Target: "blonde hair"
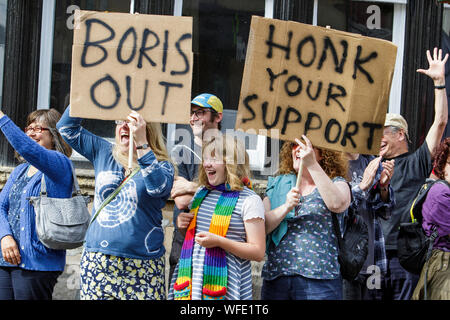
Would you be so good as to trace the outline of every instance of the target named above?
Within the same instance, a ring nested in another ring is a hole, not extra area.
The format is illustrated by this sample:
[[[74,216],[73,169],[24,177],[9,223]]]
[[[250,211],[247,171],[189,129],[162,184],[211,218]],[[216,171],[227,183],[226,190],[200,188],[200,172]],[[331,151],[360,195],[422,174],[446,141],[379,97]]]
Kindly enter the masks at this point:
[[[202,160],[205,155],[211,155],[223,161],[225,165],[226,179],[225,183],[229,185],[230,191],[238,191],[243,190],[244,187],[243,178],[250,178],[249,158],[247,152],[243,143],[235,137],[226,135],[221,135],[221,134],[214,137],[204,145],[202,152]],[[199,175],[198,179],[200,185],[208,186],[208,178],[202,164],[199,169]]]
[[[155,156],[158,161],[167,161],[173,164],[172,160],[169,156],[167,151],[163,137],[160,123],[150,122],[146,124],[146,136],[150,149],[154,152]],[[128,165],[128,153],[121,153],[119,146],[119,138],[117,135],[115,138],[115,144],[113,148],[113,155],[116,161],[118,161],[122,166],[127,167]],[[138,167],[137,157],[133,156],[133,168]],[[175,175],[177,170],[176,166],[174,164],[175,171]],[[134,154],[136,156],[136,150]]]
[[[320,151],[322,159],[318,162],[321,167],[330,179],[339,176],[343,177],[348,180],[348,160],[343,152],[336,151],[314,147]],[[279,174],[296,174],[296,173],[293,167],[292,153],[292,149],[297,143],[290,141],[285,141],[282,146],[280,153],[280,161]]]

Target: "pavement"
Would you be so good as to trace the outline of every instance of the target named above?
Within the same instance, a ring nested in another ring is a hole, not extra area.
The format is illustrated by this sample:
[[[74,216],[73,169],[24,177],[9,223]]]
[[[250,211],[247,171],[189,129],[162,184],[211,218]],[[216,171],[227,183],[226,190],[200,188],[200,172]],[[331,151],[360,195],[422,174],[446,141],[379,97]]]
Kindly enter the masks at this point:
[[[58,279],[57,283],[54,288],[53,297],[54,300],[79,300],[80,278],[80,262],[82,249],[81,247],[76,249],[67,250],[66,257],[66,266],[64,271]],[[169,219],[164,219],[163,224],[165,232],[165,236],[164,245],[166,249],[166,291],[169,283],[168,275],[169,273],[169,255],[171,248],[173,229],[173,225],[171,224]],[[262,282],[261,277],[261,273],[263,262],[260,263],[256,262],[252,262],[253,295],[253,300],[259,300]]]

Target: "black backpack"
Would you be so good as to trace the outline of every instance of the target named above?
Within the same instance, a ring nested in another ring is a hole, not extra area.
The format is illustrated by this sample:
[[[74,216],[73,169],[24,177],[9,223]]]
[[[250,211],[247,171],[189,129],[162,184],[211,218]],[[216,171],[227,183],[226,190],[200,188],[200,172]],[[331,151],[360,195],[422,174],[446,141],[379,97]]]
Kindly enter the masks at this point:
[[[409,217],[407,222],[400,223],[399,232],[397,239],[397,253],[400,264],[404,269],[413,274],[420,274],[425,263],[431,255],[434,241],[438,235],[436,230],[436,226],[432,226],[432,233],[430,237],[426,236],[422,227],[422,205],[426,198],[428,192],[435,183],[443,183],[450,187],[447,181],[443,180],[437,180],[427,179],[420,189],[408,208],[408,211],[404,213]]]
[[[357,277],[365,262],[368,254],[368,228],[362,217],[354,212],[350,205],[348,209],[348,214],[344,219],[344,235],[342,238],[338,221],[335,213],[332,213],[333,227],[334,232],[338,240],[338,259],[340,266],[340,271],[343,278],[349,281],[353,280]],[[352,203],[353,201],[353,195],[352,197]]]

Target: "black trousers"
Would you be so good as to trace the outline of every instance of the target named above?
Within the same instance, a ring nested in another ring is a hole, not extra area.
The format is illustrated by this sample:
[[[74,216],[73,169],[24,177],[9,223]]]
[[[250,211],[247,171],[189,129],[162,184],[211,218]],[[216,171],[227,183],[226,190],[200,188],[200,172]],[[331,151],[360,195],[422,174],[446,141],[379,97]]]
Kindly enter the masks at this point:
[[[57,271],[37,271],[27,270],[16,267],[0,267],[0,300],[51,300],[52,298],[53,290],[59,276],[63,272]]]

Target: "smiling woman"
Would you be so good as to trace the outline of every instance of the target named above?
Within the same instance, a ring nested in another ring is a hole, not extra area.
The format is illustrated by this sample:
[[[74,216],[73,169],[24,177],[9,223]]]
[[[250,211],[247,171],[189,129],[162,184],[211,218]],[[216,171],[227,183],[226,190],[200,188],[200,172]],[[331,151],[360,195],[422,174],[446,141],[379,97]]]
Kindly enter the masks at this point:
[[[189,206],[191,212],[181,212],[182,224],[177,219],[179,231],[186,234],[179,261],[172,278],[169,295],[169,299],[182,300],[204,300],[208,299],[221,300],[252,299],[251,260],[262,261],[265,251],[264,210],[261,198],[248,187],[249,162],[243,145],[236,138],[219,135],[205,145],[203,152],[203,163],[199,170],[199,187]]]
[[[72,190],[72,167],[69,158],[72,150],[64,141],[56,129],[56,124],[61,116],[59,112],[54,109],[33,111],[28,117],[25,133],[20,129],[5,115],[0,110],[0,127],[5,136],[13,147],[22,163],[14,169],[0,195],[0,236],[1,242],[0,271],[0,300],[28,300],[35,299],[42,300],[52,299],[52,293],[58,277],[64,269],[65,263],[65,250],[55,250],[45,247],[39,240],[35,231],[35,216],[34,207],[29,204],[27,198],[34,196],[38,196],[41,189],[41,181],[45,178],[48,196],[58,198],[70,198]]]

